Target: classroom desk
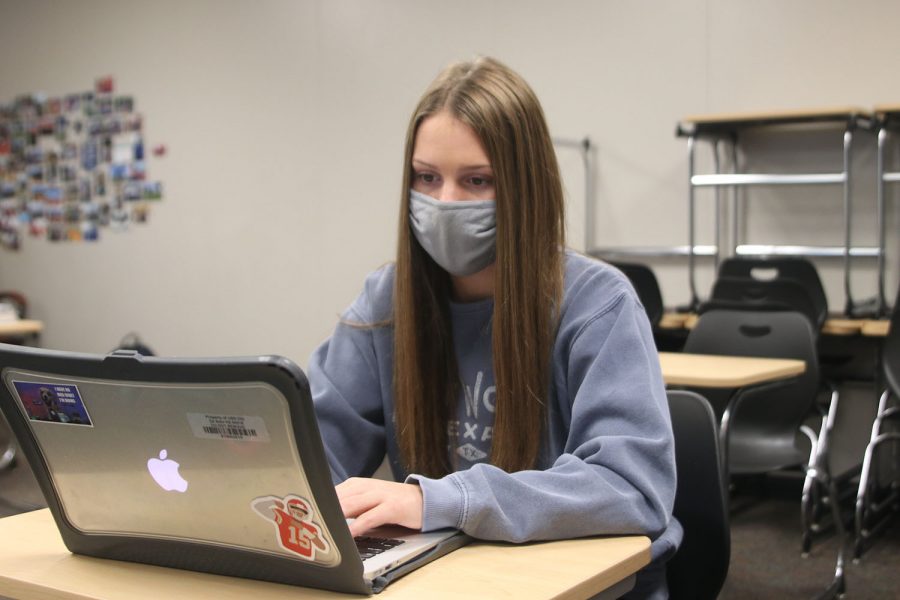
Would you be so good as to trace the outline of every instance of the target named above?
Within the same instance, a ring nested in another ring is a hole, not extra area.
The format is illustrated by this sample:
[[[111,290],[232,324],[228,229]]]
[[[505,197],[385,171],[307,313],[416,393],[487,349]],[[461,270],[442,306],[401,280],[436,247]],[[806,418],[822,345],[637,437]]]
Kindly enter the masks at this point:
[[[806,364],[803,360],[711,355],[675,352],[660,352],[659,355],[663,378],[667,386],[672,385],[712,388],[735,389],[728,404],[730,408],[740,388],[796,377],[806,371]],[[723,481],[729,481],[729,420],[724,418],[719,422],[720,456]]]
[[[806,369],[806,363],[801,360],[696,354],[677,352],[660,352],[659,356],[664,381],[668,385],[679,385],[716,388],[738,388],[801,375]]]
[[[827,122],[854,122],[858,120],[871,121],[872,113],[864,108],[853,106],[838,106],[796,110],[778,110],[696,115],[684,117],[679,124],[679,134],[686,135],[697,132],[704,133],[730,132],[741,129],[771,125],[786,125]]]
[[[890,320],[868,319],[852,319],[836,317],[826,319],[820,332],[827,335],[840,336],[862,335],[872,337],[885,337],[889,330]],[[694,313],[678,313],[668,312],[663,315],[658,326],[665,330],[692,329],[700,317]]]
[[[650,561],[650,541],[642,536],[582,539],[519,545],[488,543],[473,543],[428,564],[391,584],[377,598],[384,600],[434,598],[587,598],[606,590],[610,597],[616,597],[633,586],[633,575]],[[0,597],[18,598],[97,599],[189,598],[274,600],[300,597],[325,600],[363,597],[319,590],[90,557],[71,554],[64,546],[48,509],[0,519]]]
[[[21,320],[4,321],[0,321],[0,341],[5,338],[13,337],[17,337],[29,335],[36,335],[42,332],[44,324],[40,321],[27,319],[19,319]]]
[[[878,337],[887,337],[890,330],[890,321],[885,319],[886,320],[867,320],[862,326],[860,332],[863,336]]]

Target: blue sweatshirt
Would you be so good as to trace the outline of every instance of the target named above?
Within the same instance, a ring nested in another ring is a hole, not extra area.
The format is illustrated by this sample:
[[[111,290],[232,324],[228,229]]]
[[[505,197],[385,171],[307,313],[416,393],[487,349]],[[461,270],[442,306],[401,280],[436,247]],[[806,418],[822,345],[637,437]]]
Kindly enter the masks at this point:
[[[392,367],[393,335],[392,327],[353,327],[347,323],[371,324],[390,319],[395,268],[391,264],[369,275],[361,294],[344,314],[332,337],[314,352],[307,372],[335,484],[351,476],[371,476],[386,455],[396,480],[419,483],[424,497],[423,531],[453,526],[477,538],[515,542],[572,538],[606,534],[642,534],[651,537],[653,562],[638,579],[641,589],[664,589],[664,561],[675,551],[683,534],[679,523],[671,517],[676,485],[673,442],[664,384],[648,319],[628,279],[607,264],[567,251],[560,322],[553,350],[547,436],[537,469],[508,473],[489,464],[494,388],[490,346],[493,300],[451,305],[453,336],[463,390],[456,419],[449,423],[451,457],[457,471],[436,480],[404,471],[393,431]]]

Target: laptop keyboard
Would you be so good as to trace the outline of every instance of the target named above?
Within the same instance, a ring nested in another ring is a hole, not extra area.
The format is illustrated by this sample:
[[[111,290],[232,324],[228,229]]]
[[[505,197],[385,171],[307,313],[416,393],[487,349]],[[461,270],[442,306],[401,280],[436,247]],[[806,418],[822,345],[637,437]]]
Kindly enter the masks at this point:
[[[356,536],[354,540],[362,560],[365,560],[404,543],[405,540],[364,536]]]

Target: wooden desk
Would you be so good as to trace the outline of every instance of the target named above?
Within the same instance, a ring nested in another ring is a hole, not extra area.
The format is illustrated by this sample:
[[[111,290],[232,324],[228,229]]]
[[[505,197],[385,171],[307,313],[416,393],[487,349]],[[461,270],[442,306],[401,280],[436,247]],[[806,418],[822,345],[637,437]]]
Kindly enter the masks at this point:
[[[227,600],[252,598],[258,600],[296,598],[329,599],[362,597],[313,589],[74,555],[65,548],[48,509],[0,519],[0,596],[13,598],[100,599],[182,598]],[[433,598],[586,598],[605,590],[621,593],[620,582],[629,583],[631,576],[650,561],[650,543],[647,537],[636,536],[571,540],[520,545],[475,543],[451,553],[415,571],[393,583],[376,597],[387,600]]]
[[[801,375],[806,369],[806,363],[801,360],[709,355],[684,353],[659,352],[659,356],[664,380],[667,385],[680,385],[717,388],[736,388]]]
[[[894,117],[900,116],[900,104],[880,104],[873,107],[873,111],[879,119],[888,119]]]
[[[25,319],[10,321],[0,321],[0,339],[4,338],[38,334],[42,332],[43,328],[43,324],[41,321]]]
[[[691,315],[690,313],[665,312],[659,322],[658,327],[662,329],[681,329],[686,328],[685,326],[686,322]]]
[[[876,337],[885,337],[889,334],[890,328],[890,320],[866,320],[861,327],[860,333],[865,336]]]
[[[856,319],[834,317],[826,320],[821,329],[821,333],[828,335],[842,336],[861,335],[873,337],[883,337],[888,334],[890,321],[886,320]],[[700,317],[694,313],[664,313],[659,324],[659,328],[668,330],[687,329],[692,329]]]
[[[821,333],[828,335],[856,335],[860,333],[866,320],[860,319],[836,318],[828,318],[822,326]]]
[[[871,120],[873,116],[871,112],[863,108],[854,106],[838,106],[796,110],[782,110],[743,112],[699,115],[692,115],[682,118],[679,124],[680,131],[687,132],[711,130],[726,130],[730,131],[760,126],[779,125],[788,125],[827,122],[844,122],[862,120],[867,122]]]

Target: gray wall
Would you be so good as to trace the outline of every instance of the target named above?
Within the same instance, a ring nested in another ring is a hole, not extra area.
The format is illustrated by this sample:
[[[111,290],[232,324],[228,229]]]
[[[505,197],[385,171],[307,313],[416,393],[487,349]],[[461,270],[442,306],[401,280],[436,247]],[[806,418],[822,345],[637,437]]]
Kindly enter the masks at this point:
[[[495,55],[523,73],[542,99],[552,131],[557,138],[591,138],[598,148],[592,158],[597,177],[594,234],[601,246],[686,244],[687,165],[684,141],[673,136],[678,119],[689,114],[900,102],[900,78],[892,77],[900,51],[900,3],[885,1],[788,0],[578,1],[490,0],[443,2],[387,0],[77,2],[0,0],[0,96],[5,102],[26,91],[59,95],[88,88],[97,76],[113,75],[119,92],[134,94],[145,121],[147,146],[166,143],[169,155],[149,160],[150,177],[164,181],[166,198],[152,210],[149,224],[120,235],[106,232],[99,244],[54,244],[26,237],[21,252],[0,251],[0,288],[22,290],[31,300],[33,317],[45,320],[44,346],[83,351],[108,351],[127,331],[137,330],[159,353],[173,355],[280,353],[304,363],[358,291],[367,272],[392,259],[403,139],[407,118],[422,89],[445,63],[479,53]],[[748,215],[747,237],[760,242],[833,244],[841,241],[839,189],[761,190]],[[747,156],[756,168],[832,170],[840,139],[825,136],[784,153],[792,145],[749,140],[782,161],[774,167]],[[559,148],[570,199],[570,244],[583,250],[585,232],[583,173],[577,151]],[[862,244],[874,240],[873,153],[868,139],[858,159],[860,209],[854,234]],[[656,260],[668,306],[689,299],[684,260]],[[840,310],[844,301],[839,260],[822,262],[831,305]],[[897,287],[897,193],[891,192],[889,290]],[[875,294],[872,261],[858,261],[853,292],[862,298]],[[711,241],[709,200],[698,219],[702,243]],[[702,294],[708,289],[713,267],[705,260],[698,278]]]

